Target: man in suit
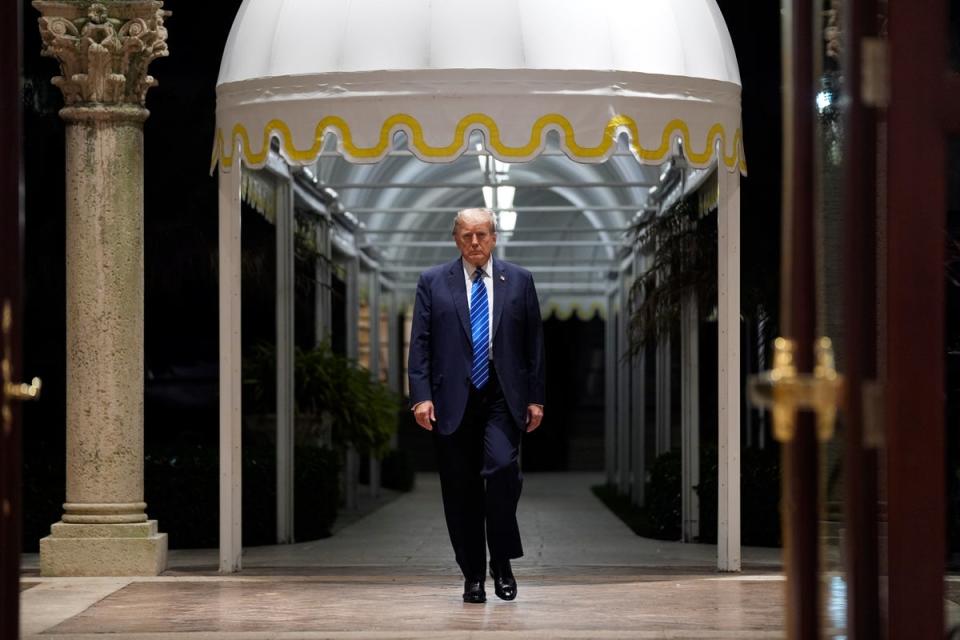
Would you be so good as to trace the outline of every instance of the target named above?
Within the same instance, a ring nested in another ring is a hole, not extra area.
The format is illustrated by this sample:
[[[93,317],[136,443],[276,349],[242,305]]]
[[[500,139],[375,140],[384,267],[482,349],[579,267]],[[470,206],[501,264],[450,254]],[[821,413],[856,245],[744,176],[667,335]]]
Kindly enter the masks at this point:
[[[542,421],[545,383],[543,335],[538,298],[530,272],[492,256],[496,241],[496,216],[490,209],[464,209],[457,214],[452,235],[462,255],[452,262],[427,269],[418,280],[408,362],[411,403],[418,425],[433,433],[438,456],[445,518],[456,558],[465,579],[464,602],[484,603],[488,545],[491,575],[498,598],[513,601],[518,589],[509,560],[523,556],[516,511],[523,481],[518,461],[521,433],[534,431]]]

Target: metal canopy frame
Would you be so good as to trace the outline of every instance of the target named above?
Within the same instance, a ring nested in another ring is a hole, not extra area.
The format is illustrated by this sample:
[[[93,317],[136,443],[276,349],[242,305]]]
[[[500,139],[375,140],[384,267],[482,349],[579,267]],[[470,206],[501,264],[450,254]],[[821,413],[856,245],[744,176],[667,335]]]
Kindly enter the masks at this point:
[[[497,255],[503,260],[511,250],[526,250],[520,262],[538,276],[538,289],[542,294],[606,307],[609,339],[606,344],[608,377],[607,470],[621,487],[637,494],[638,481],[629,474],[643,470],[643,455],[628,446],[647,428],[643,421],[643,369],[641,361],[622,362],[629,340],[625,314],[629,313],[627,291],[641,269],[644,256],[633,249],[628,226],[646,210],[641,199],[626,203],[582,195],[587,189],[596,194],[636,194],[650,185],[645,180],[557,179],[547,177],[540,185],[529,180],[508,184],[562,204],[526,204],[509,210],[541,216],[539,226],[502,233]],[[482,183],[468,183],[459,176],[419,183],[408,178],[391,181],[319,180],[321,165],[303,173],[321,190],[339,197],[334,188],[368,197],[348,199],[338,219],[350,219],[352,241],[330,232],[331,245],[349,253],[351,308],[358,305],[359,270],[366,269],[376,299],[387,288],[389,305],[398,305],[397,296],[412,294],[416,286],[412,276],[455,253],[448,226],[436,226],[464,206],[477,206]],[[739,462],[740,433],[739,336],[739,174],[720,170],[718,227],[719,335],[719,441],[718,568],[723,571],[740,570]],[[240,515],[239,391],[239,297],[239,190],[241,166],[235,166],[230,174],[221,173],[221,530],[220,571],[239,571],[241,564]],[[696,408],[699,390],[691,388],[684,393],[684,474],[694,467]],[[690,476],[684,486],[684,538],[696,537],[695,496]],[[396,206],[365,206],[370,194],[390,194]],[[695,378],[696,354],[684,358],[683,380]],[[382,162],[419,162],[410,155],[396,151]],[[278,522],[289,522],[292,491],[278,513]],[[693,340],[697,321],[688,313],[684,340]],[[278,484],[289,485],[290,467],[278,468]],[[405,206],[403,193],[414,192],[416,203]],[[571,162],[555,153],[544,154],[552,162]],[[355,330],[347,343],[354,356],[357,348]],[[289,384],[288,377],[278,370],[278,384]],[[300,197],[304,189],[296,184],[303,176],[291,181]],[[557,236],[553,238],[526,239],[532,234]],[[277,534],[287,539],[290,530],[280,527]],[[556,222],[559,216],[568,216],[567,226]],[[291,315],[278,307],[278,319]],[[417,241],[410,236],[442,239]],[[292,328],[286,320],[282,326],[292,334]],[[292,212],[294,198],[286,195]],[[289,341],[278,335],[278,345]],[[285,214],[278,205],[278,220]],[[355,317],[359,309],[347,309]],[[436,199],[424,202],[432,193]]]

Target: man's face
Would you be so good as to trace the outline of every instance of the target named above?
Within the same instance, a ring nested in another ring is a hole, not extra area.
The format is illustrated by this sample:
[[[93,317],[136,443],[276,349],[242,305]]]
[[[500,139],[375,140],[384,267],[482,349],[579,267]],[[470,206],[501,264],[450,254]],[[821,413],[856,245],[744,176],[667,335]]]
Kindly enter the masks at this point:
[[[485,217],[468,218],[460,223],[454,232],[455,241],[463,256],[466,261],[476,267],[481,267],[487,263],[496,244],[496,234],[492,232],[492,223]]]

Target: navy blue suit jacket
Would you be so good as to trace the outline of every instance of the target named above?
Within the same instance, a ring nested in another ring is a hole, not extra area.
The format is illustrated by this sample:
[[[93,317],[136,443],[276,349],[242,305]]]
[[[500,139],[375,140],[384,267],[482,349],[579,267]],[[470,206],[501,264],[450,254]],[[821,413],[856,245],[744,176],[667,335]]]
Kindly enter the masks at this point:
[[[468,399],[473,357],[466,284],[461,257],[451,262],[424,271],[418,281],[409,350],[408,370],[411,406],[429,399],[434,405],[438,433],[445,435],[455,432],[462,420]],[[493,258],[493,316],[492,337],[494,366],[510,412],[518,428],[524,429],[528,404],[544,404],[545,370],[542,322],[533,277],[528,271],[510,263]]]

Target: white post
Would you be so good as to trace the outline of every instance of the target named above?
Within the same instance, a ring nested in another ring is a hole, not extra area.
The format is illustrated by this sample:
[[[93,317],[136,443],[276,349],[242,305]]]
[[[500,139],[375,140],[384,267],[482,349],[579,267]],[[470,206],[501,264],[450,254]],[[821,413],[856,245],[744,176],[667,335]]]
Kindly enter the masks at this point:
[[[278,181],[277,187],[275,228],[276,242],[276,485],[276,537],[278,545],[294,542],[294,319],[295,292],[294,285],[294,218],[292,181]]]
[[[369,347],[370,351],[369,362],[371,379],[378,385],[380,381],[380,353],[381,349],[380,338],[380,269],[372,269],[369,273],[369,336]],[[369,492],[372,497],[378,497],[380,493],[380,460],[372,453],[369,457]]]
[[[681,311],[681,350],[682,440],[681,444],[682,454],[682,538],[684,542],[694,542],[699,535],[699,501],[695,487],[700,484],[699,467],[700,462],[699,451],[700,436],[699,407],[699,314],[696,293],[689,293],[682,302]]]
[[[396,291],[390,291],[388,294],[387,344],[388,350],[388,369],[389,385],[392,391],[398,394],[402,392],[400,353],[398,342],[399,329],[398,324],[399,305],[398,304],[398,295]]]
[[[616,353],[618,374],[617,399],[617,483],[619,492],[628,496],[631,487],[630,468],[630,411],[631,405],[630,388],[629,325],[630,315],[629,311],[627,274],[621,270],[618,279],[619,294],[618,307],[618,328]]]
[[[642,507],[645,503],[645,482],[646,478],[645,457],[646,452],[645,441],[646,424],[645,417],[646,406],[645,389],[645,347],[631,359],[632,370],[631,375],[632,433],[631,464],[633,472],[633,478],[631,495],[634,504]],[[645,267],[645,259],[641,252],[635,248],[633,256],[633,281],[635,282]],[[635,307],[631,305],[631,310]]]
[[[606,296],[606,319],[604,329],[605,369],[605,461],[606,483],[611,486],[616,482],[616,454],[617,448],[616,437],[617,403],[617,369],[616,365],[617,335],[617,320],[615,298],[617,294],[614,290]]]
[[[398,396],[403,393],[402,368],[400,359],[399,316],[398,294],[395,290],[391,290],[388,295],[388,313],[387,328],[388,366],[389,386]],[[391,449],[396,449],[398,445],[398,434],[396,430],[391,437]]]
[[[315,344],[319,344],[329,337],[331,318],[331,270],[329,262],[331,255],[329,224],[325,218],[321,218],[315,229],[315,239],[316,249],[320,256],[316,259],[314,271],[315,275],[314,304],[315,310],[314,333]]]
[[[739,571],[741,567],[740,522],[740,250],[740,177],[738,171],[729,172],[718,160],[717,174],[719,187],[718,214],[718,458],[719,473],[718,486],[718,570],[723,571]],[[717,149],[717,157],[722,159],[722,149]]]
[[[356,362],[359,354],[359,314],[360,302],[359,257],[353,256],[347,260],[346,305],[347,320],[346,325],[346,354],[349,359]],[[359,457],[355,448],[351,446],[347,448],[344,470],[345,505],[347,509],[353,510],[358,507],[357,496]]]
[[[234,165],[230,173],[219,172],[219,387],[220,405],[219,444],[220,456],[219,505],[220,509],[219,570],[222,574],[240,571],[242,550],[241,527],[241,290],[241,151],[239,144],[233,153]]]

